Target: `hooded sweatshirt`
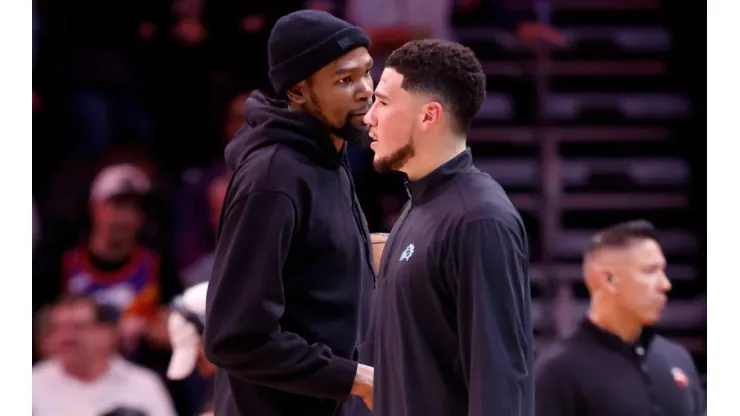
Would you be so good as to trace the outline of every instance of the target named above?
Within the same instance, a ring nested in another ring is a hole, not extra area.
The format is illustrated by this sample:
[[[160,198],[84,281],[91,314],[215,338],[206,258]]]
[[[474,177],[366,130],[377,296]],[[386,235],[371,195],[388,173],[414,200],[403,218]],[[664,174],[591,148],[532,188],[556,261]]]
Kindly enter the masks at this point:
[[[246,122],[227,147],[226,159],[234,174],[229,184],[220,219],[214,265],[208,291],[204,345],[207,358],[218,367],[215,384],[215,413],[219,415],[310,415],[314,416],[346,414],[362,342],[367,331],[367,321],[375,280],[368,229],[355,194],[344,151],[337,151],[323,125],[308,114],[288,109],[286,102],[268,99],[255,92],[245,103]]]

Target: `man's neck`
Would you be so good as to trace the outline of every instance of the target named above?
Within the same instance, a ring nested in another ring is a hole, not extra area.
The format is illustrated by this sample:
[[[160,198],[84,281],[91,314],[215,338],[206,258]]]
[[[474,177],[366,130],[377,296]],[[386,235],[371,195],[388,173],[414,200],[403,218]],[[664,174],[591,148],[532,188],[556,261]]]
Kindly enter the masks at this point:
[[[108,237],[99,232],[93,232],[89,241],[89,249],[92,254],[98,258],[109,261],[119,261],[126,258],[132,251],[135,243],[125,243],[119,242],[115,243],[111,243]]]
[[[344,140],[337,136],[332,134],[330,137],[335,148],[336,148],[337,152],[340,152],[344,144]]]
[[[64,373],[73,378],[85,382],[93,382],[103,377],[110,369],[110,361],[106,358],[104,359],[92,359],[87,361],[83,364],[79,365],[62,366]]]
[[[594,306],[593,302],[588,313],[588,318],[593,324],[607,332],[617,336],[627,343],[633,343],[638,339],[642,331],[642,327],[640,323],[635,320],[620,314],[612,308],[609,310],[605,310],[606,308]]]
[[[466,143],[464,139],[445,140],[441,139],[429,140],[428,143],[440,143],[438,145],[421,152],[418,146],[415,150],[416,154],[406,165],[402,170],[411,182],[421,179],[438,168],[451,160],[466,150]]]

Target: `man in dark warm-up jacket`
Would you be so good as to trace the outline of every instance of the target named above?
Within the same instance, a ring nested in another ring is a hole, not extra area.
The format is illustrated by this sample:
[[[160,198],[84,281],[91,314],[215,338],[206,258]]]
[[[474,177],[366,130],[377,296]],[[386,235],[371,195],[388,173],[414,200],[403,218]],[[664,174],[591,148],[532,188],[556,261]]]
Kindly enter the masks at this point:
[[[534,416],[533,346],[528,241],[523,221],[500,184],[474,166],[472,152],[466,145],[466,133],[486,97],[486,76],[474,52],[461,44],[439,40],[411,41],[390,54],[375,92],[375,102],[364,119],[370,127],[375,168],[380,172],[395,170],[406,174],[409,199],[388,237],[382,256],[373,313],[375,388],[373,411],[375,416]]]
[[[341,415],[348,413],[350,404],[372,403],[373,368],[359,363],[375,278],[368,230],[353,189],[345,154],[345,140],[360,139],[365,132],[362,120],[372,102],[372,81],[368,72],[373,63],[366,49],[370,39],[359,29],[325,12],[306,10],[287,15],[276,23],[268,41],[269,75],[278,96],[287,97],[285,101],[268,99],[256,92],[246,101],[246,122],[226,149],[226,159],[234,173],[222,209],[213,271],[208,291],[204,345],[207,359],[218,367],[215,384],[215,414],[220,416]]]

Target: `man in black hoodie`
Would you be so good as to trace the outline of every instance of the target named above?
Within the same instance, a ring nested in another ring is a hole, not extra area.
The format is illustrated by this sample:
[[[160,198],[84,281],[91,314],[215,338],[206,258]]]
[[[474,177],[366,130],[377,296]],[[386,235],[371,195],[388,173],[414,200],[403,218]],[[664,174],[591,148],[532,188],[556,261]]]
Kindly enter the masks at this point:
[[[357,139],[366,133],[362,118],[372,103],[373,84],[369,72],[373,62],[368,53],[369,38],[361,30],[325,12],[306,10],[287,15],[276,22],[268,40],[269,76],[278,96],[287,97],[287,101],[271,100],[256,92],[245,102],[246,122],[226,149],[226,159],[234,173],[222,209],[213,271],[208,291],[204,346],[207,359],[218,367],[215,383],[215,413],[221,416],[338,415],[348,413],[348,400],[353,394],[372,404],[373,368],[359,363],[375,279],[369,233],[355,194],[345,155],[345,140]]]

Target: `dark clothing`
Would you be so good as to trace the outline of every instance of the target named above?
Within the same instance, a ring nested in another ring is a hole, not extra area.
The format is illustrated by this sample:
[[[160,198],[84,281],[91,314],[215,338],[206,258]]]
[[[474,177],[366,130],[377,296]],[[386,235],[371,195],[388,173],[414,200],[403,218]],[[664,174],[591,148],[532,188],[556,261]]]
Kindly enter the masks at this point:
[[[496,182],[473,166],[469,149],[423,178],[407,185],[411,198],[393,229],[385,246],[379,279],[373,322],[376,326],[374,416],[446,416],[513,415],[530,416],[533,412],[533,337],[530,310],[530,289],[528,275],[528,243],[522,220],[503,190]]]
[[[635,344],[627,344],[618,337],[599,328],[586,318],[574,335],[543,352],[536,365],[536,414],[543,416],[700,416],[704,414],[705,406],[701,382],[690,356],[684,348],[646,329]]]
[[[246,103],[246,123],[227,147],[226,158],[234,174],[228,188],[221,216],[213,271],[207,298],[207,316],[204,344],[207,358],[217,366],[215,396],[215,413],[222,416],[333,415],[349,396],[357,366],[358,336],[365,333],[363,317],[368,315],[375,280],[369,234],[356,198],[343,151],[338,153],[323,125],[308,114],[287,109],[285,102],[268,100],[259,93],[253,93]]]

